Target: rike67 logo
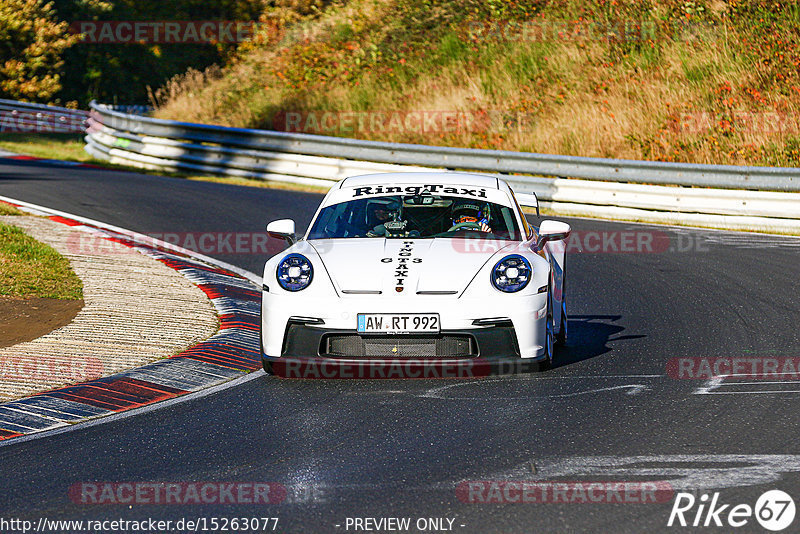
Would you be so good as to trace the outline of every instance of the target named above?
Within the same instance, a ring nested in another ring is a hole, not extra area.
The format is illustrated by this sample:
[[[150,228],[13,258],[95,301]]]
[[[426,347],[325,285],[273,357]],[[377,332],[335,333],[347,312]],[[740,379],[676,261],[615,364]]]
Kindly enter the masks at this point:
[[[792,497],[785,492],[776,489],[768,491],[761,495],[753,506],[742,503],[733,505],[729,503],[723,504],[720,500],[720,492],[715,492],[712,497],[704,493],[697,499],[694,494],[681,492],[677,495],[666,526],[677,526],[708,527],[712,526],[737,528],[750,524],[753,519],[763,528],[774,532],[783,531],[793,523],[797,511]]]

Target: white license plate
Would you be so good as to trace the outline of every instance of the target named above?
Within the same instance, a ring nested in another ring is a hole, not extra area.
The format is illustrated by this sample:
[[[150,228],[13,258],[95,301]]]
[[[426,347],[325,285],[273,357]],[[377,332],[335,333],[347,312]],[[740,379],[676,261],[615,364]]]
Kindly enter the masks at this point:
[[[440,323],[438,314],[358,314],[357,318],[358,322],[357,332],[362,333],[440,333]]]

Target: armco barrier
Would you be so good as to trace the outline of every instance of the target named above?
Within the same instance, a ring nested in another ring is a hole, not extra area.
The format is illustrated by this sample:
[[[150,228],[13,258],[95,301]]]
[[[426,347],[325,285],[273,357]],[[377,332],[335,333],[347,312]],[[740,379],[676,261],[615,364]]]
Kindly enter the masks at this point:
[[[800,168],[748,167],[622,160],[377,142],[325,136],[227,127],[179,122],[121,113],[109,106],[92,102],[86,138],[86,151],[99,159],[151,169],[245,177],[326,186],[347,176],[383,172],[446,169],[498,174],[511,183],[522,205],[549,207],[564,215],[582,215],[735,229],[800,233]]]
[[[0,99],[0,133],[6,132],[11,133],[85,133],[89,116],[89,111],[47,105]],[[106,107],[110,109],[137,115],[146,115],[152,111],[152,107],[141,105],[114,105]]]
[[[0,99],[0,132],[27,133],[83,133],[86,129],[86,121],[90,115],[86,111]]]
[[[215,174],[323,185],[356,174],[441,168],[497,173],[512,184],[522,204],[536,205],[537,200],[561,213],[738,229],[800,233],[800,168],[744,167],[619,160],[377,142],[342,138],[177,122],[123,114],[93,102],[86,148],[95,157],[147,168]]]

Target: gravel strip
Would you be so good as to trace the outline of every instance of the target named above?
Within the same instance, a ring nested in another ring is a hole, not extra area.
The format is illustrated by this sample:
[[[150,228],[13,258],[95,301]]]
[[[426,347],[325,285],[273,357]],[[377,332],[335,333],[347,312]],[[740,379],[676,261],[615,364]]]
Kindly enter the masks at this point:
[[[85,306],[71,323],[35,340],[0,349],[0,400],[7,400],[141,366],[179,352],[213,335],[218,329],[218,319],[212,303],[202,291],[177,272],[158,261],[133,249],[93,237],[78,229],[40,217],[22,216],[0,217],[0,221],[19,227],[38,240],[48,244],[68,259],[77,276],[82,280]]]

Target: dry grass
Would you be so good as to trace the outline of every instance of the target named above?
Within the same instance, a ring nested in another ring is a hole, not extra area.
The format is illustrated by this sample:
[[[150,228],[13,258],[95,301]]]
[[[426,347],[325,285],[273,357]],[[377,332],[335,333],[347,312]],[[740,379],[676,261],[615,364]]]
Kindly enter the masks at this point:
[[[180,108],[176,107],[175,111],[181,113],[182,120],[192,122],[194,117],[209,116],[216,116],[216,101],[202,97],[205,89],[221,78],[221,72],[218,66],[214,65],[202,71],[190,68],[186,73],[173,77],[162,87],[150,93],[151,102],[156,106],[164,106],[167,102],[181,100]]]
[[[24,214],[14,206],[5,202],[0,201],[0,215],[9,216],[17,216]]]
[[[353,0],[345,5],[334,5],[318,17],[289,26],[283,39],[265,45],[247,44],[240,52],[239,60],[221,71],[191,72],[170,82],[157,94],[158,116],[233,126],[270,127],[279,111],[458,111],[489,114],[489,127],[421,133],[410,129],[330,133],[379,140],[591,156],[731,164],[800,165],[800,128],[781,131],[737,119],[747,113],[760,119],[779,112],[800,122],[800,37],[797,11],[787,4],[749,0],[747,10],[719,0],[694,3],[706,8],[701,12],[678,0],[654,1],[652,10],[642,10],[643,0],[622,0],[610,15],[599,0],[576,5],[570,2],[515,2],[504,4],[450,0],[422,7],[411,0]],[[664,26],[695,20],[690,36],[661,32],[650,42],[633,43],[602,40],[499,40],[491,35],[474,38],[463,31],[472,23],[505,18],[528,21],[540,16],[546,21],[593,20],[635,20],[643,15]]]

